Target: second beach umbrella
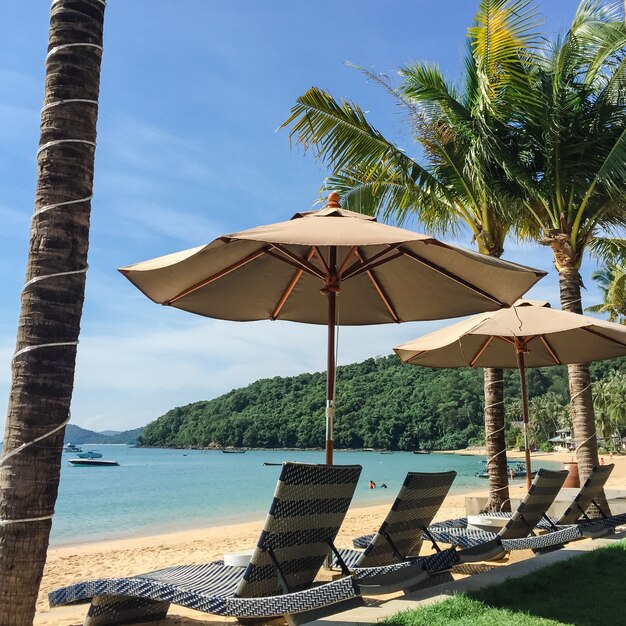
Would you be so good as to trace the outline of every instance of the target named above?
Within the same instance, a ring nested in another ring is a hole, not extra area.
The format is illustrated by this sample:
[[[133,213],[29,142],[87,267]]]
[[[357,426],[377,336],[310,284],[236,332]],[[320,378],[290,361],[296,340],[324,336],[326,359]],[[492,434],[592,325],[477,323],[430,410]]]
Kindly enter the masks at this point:
[[[626,327],[621,325],[577,314],[550,308],[547,302],[519,300],[512,307],[475,316],[398,346],[394,350],[402,361],[409,364],[440,368],[471,367],[496,368],[518,368],[520,375],[525,445],[527,484],[530,487],[531,467],[528,439],[528,403],[525,372],[525,368],[588,362],[626,356]]]
[[[332,463],[335,386],[335,333],[339,298],[340,325],[362,325],[438,319],[461,316],[508,306],[546,273],[442,243],[432,237],[379,223],[374,218],[342,209],[338,203],[339,195],[332,193],[326,207],[319,211],[296,213],[291,220],[223,236],[206,245],[122,268],[120,272],[154,302],[213,318],[241,321],[279,319],[328,325],[326,408],[326,463]]]

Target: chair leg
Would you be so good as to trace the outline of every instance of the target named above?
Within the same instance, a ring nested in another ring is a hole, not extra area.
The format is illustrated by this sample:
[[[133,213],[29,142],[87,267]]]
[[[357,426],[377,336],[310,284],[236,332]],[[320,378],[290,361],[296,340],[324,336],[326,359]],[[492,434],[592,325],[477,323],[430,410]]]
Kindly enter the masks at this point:
[[[449,582],[454,582],[454,578],[449,570],[443,571],[431,574],[417,584],[403,590],[404,594],[405,595]]]
[[[97,596],[92,599],[83,626],[113,626],[123,624],[130,624],[140,622],[157,621],[165,618],[171,603],[141,598],[122,596]]]
[[[329,605],[303,612],[284,615],[288,626],[300,626],[316,620],[325,617],[347,610],[358,607],[363,606],[364,602],[363,598],[359,596],[353,598]]]

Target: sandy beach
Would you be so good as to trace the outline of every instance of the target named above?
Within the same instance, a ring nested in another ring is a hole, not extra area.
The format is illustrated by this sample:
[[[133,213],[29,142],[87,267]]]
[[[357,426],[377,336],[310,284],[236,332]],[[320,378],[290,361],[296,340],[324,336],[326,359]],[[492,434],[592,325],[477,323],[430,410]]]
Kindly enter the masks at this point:
[[[112,576],[116,577],[132,575],[174,565],[200,563],[222,558],[223,553],[254,547],[264,520],[256,520],[235,525],[206,528],[155,536],[50,548],[41,587],[34,624],[38,626],[77,626],[82,623],[88,605],[64,607],[50,610],[47,603],[47,593],[56,588],[83,580]],[[349,547],[353,537],[373,531],[379,526],[387,511],[388,504],[350,509],[336,544],[341,547]],[[232,623],[236,620],[216,617],[172,605],[168,619],[154,623],[160,626],[189,626],[208,623]],[[464,493],[448,497],[436,518],[440,520],[465,515],[465,497],[469,495],[485,495],[486,489],[472,494]],[[626,457],[622,456],[611,459],[607,456],[605,463],[613,462],[616,466],[609,480],[608,487],[626,489]],[[563,462],[572,460],[571,453],[533,454],[533,459]],[[524,489],[522,481],[516,481],[510,492],[513,497],[520,497]],[[454,453],[484,455],[484,450],[474,449]],[[518,458],[513,453],[508,458]]]

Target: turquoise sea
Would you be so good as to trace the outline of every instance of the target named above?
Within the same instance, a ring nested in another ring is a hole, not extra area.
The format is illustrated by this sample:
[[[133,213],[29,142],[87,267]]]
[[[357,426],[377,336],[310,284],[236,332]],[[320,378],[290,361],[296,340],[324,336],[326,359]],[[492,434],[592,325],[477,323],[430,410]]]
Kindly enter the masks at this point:
[[[64,452],[59,494],[52,528],[51,545],[63,545],[134,536],[142,536],[194,528],[263,519],[267,513],[280,470],[279,466],[263,466],[264,462],[279,463],[285,460],[312,463],[324,463],[324,453],[320,451],[249,450],[243,454],[225,454],[220,451],[153,449],[134,448],[121,445],[83,446],[83,450],[99,450],[106,459],[114,459],[121,464],[117,467],[74,467],[66,461],[74,455]],[[392,501],[408,471],[444,471],[453,469],[459,472],[452,489],[454,493],[486,488],[486,480],[473,476],[481,467],[481,457],[443,454],[417,455],[410,453],[347,452],[337,451],[334,458],[336,464],[359,464],[364,467],[352,506],[364,506]],[[368,480],[387,485],[387,489],[368,490]],[[546,467],[557,467],[556,463],[541,463]]]

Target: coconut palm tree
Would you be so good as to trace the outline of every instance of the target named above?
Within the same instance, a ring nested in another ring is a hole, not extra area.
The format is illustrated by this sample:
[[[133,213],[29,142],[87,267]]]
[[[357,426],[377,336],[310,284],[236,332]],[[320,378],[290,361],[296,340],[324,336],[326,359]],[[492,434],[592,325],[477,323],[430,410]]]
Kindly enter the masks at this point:
[[[514,75],[511,84],[512,100],[518,104],[518,112],[513,116],[521,153],[526,156],[526,173],[518,173],[516,181],[525,189],[520,193],[533,226],[525,232],[551,248],[558,273],[562,308],[577,313],[582,313],[580,269],[584,254],[596,234],[626,224],[626,33],[622,3],[585,0],[578,7],[569,31],[547,47],[543,56],[533,56],[519,82]],[[586,364],[568,365],[572,419],[581,479],[585,479],[598,460],[595,424],[589,370]]]
[[[414,215],[429,231],[454,234],[468,229],[480,252],[496,257],[502,256],[506,236],[521,209],[509,182],[517,168],[510,155],[518,152],[507,122],[512,111],[508,98],[510,77],[522,71],[519,49],[531,54],[537,43],[537,15],[528,0],[482,0],[474,25],[468,32],[468,46],[465,58],[465,84],[460,92],[448,84],[436,66],[423,63],[402,67],[403,84],[396,90],[386,78],[361,69],[368,77],[385,87],[407,112],[412,132],[423,154],[422,161],[409,156],[370,125],[359,105],[342,100],[338,101],[322,90],[313,88],[299,98],[284,126],[290,126],[290,136],[306,148],[313,148],[317,157],[333,170],[326,187],[339,191],[345,207],[401,222]],[[489,511],[509,508],[508,483],[505,444],[502,370],[490,369],[484,374],[486,440],[490,481]]]
[[[38,179],[27,269],[27,283],[22,294],[16,353],[12,365],[12,381],[0,473],[0,624],[23,626],[32,625],[37,595],[45,561],[60,472],[62,442],[72,394],[76,351],[84,293],[94,161],[103,21],[105,4],[100,0],[58,0],[52,4],[40,144],[38,152]]]

